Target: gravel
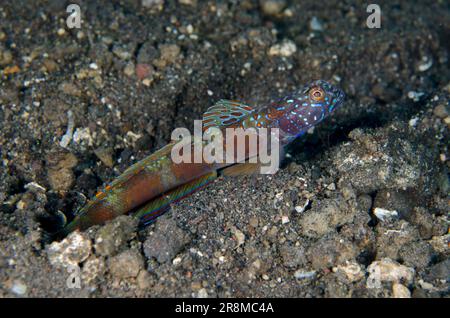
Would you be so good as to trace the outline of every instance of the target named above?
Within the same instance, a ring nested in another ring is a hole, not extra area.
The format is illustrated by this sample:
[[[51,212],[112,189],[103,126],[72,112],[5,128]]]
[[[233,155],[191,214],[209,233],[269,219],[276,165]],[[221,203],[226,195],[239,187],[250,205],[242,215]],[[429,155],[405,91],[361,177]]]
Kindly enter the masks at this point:
[[[143,245],[144,252],[147,258],[156,258],[158,262],[162,263],[170,261],[182,250],[185,245],[189,243],[189,235],[179,228],[174,220],[163,217],[157,224],[154,232],[150,232]],[[171,236],[171,240],[167,238]]]

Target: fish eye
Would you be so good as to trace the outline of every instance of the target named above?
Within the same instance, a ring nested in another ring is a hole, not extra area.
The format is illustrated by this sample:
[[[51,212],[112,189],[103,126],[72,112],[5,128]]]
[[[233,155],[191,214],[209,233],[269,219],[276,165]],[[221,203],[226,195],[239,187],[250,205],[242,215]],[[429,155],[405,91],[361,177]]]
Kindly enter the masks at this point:
[[[323,101],[325,97],[325,93],[323,89],[319,87],[313,87],[310,91],[309,95],[312,100],[319,102]]]

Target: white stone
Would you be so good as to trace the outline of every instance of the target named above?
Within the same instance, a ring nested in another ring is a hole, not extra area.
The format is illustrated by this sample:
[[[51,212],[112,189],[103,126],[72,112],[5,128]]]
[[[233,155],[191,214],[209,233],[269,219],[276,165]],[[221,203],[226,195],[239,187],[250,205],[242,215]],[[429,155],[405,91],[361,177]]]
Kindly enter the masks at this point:
[[[25,294],[27,290],[27,286],[21,281],[17,281],[19,280],[15,281],[14,282],[11,288],[11,292],[19,296],[21,296]]]
[[[398,283],[402,281],[410,284],[413,280],[415,272],[414,269],[400,264],[399,263],[388,258],[383,258],[382,260],[373,262],[367,269],[369,276],[366,283],[367,288],[381,288],[381,282],[394,282]]]
[[[293,55],[297,50],[296,44],[293,41],[289,40],[283,40],[281,43],[273,45],[269,50],[269,55],[273,56],[277,56],[288,57]]]
[[[410,127],[415,127],[417,125],[419,118],[415,117],[411,119],[410,118],[409,123],[408,121]]]
[[[180,261],[183,260],[179,257],[175,257],[177,258],[173,259],[172,263],[174,264],[172,265],[177,265],[182,262]]]
[[[308,205],[310,201],[308,200],[310,199],[307,199],[303,206],[295,206],[295,208],[296,212],[300,213],[304,212],[304,211]]]
[[[313,276],[317,273],[314,271],[309,271],[305,272],[301,270],[297,270],[294,274],[294,277],[297,279],[302,279],[315,277]]]
[[[88,127],[84,127],[86,128],[78,128],[76,129],[74,134],[73,135],[73,141],[78,144],[82,142],[85,142],[87,145],[92,146],[93,144],[93,138],[90,133],[90,131]]]
[[[48,257],[50,262],[53,266],[60,267],[76,266],[85,260],[90,256],[92,244],[90,239],[84,234],[76,231],[68,235],[65,239],[60,242],[54,242],[48,247],[47,252]]]
[[[314,16],[311,20],[310,23],[310,29],[314,31],[323,31],[323,26],[321,22],[318,18]]]
[[[204,288],[203,288],[199,290],[197,296],[199,298],[207,298],[208,296],[207,290]]]
[[[418,66],[418,68],[420,72],[424,72],[431,68],[433,64],[433,63],[432,59],[426,59],[425,58],[424,63],[423,63]]]
[[[394,283],[392,287],[393,295],[394,298],[411,298],[411,294],[409,290],[406,286],[403,285],[398,283]]]
[[[377,218],[381,221],[385,221],[389,219],[393,219],[398,218],[398,212],[394,210],[389,210],[377,207],[377,208],[374,209],[374,213]]]

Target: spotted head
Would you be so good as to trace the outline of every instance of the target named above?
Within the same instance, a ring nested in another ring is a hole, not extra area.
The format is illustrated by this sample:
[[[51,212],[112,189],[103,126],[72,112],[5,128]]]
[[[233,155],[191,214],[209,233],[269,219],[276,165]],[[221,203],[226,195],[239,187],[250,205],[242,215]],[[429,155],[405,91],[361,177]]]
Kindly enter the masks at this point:
[[[345,95],[343,91],[322,80],[317,80],[305,86],[293,94],[284,98],[279,102],[273,105],[273,110],[279,114],[278,121],[279,127],[285,137],[290,140],[304,133],[310,128],[317,124],[329,115],[343,103]]]

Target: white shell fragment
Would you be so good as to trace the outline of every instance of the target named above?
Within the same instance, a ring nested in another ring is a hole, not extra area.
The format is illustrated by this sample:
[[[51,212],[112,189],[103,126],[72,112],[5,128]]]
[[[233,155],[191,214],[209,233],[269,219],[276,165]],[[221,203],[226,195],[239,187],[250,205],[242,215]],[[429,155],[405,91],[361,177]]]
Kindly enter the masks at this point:
[[[375,208],[374,211],[374,215],[381,221],[386,221],[386,220],[398,218],[398,212],[394,210],[388,210],[381,208]]]

